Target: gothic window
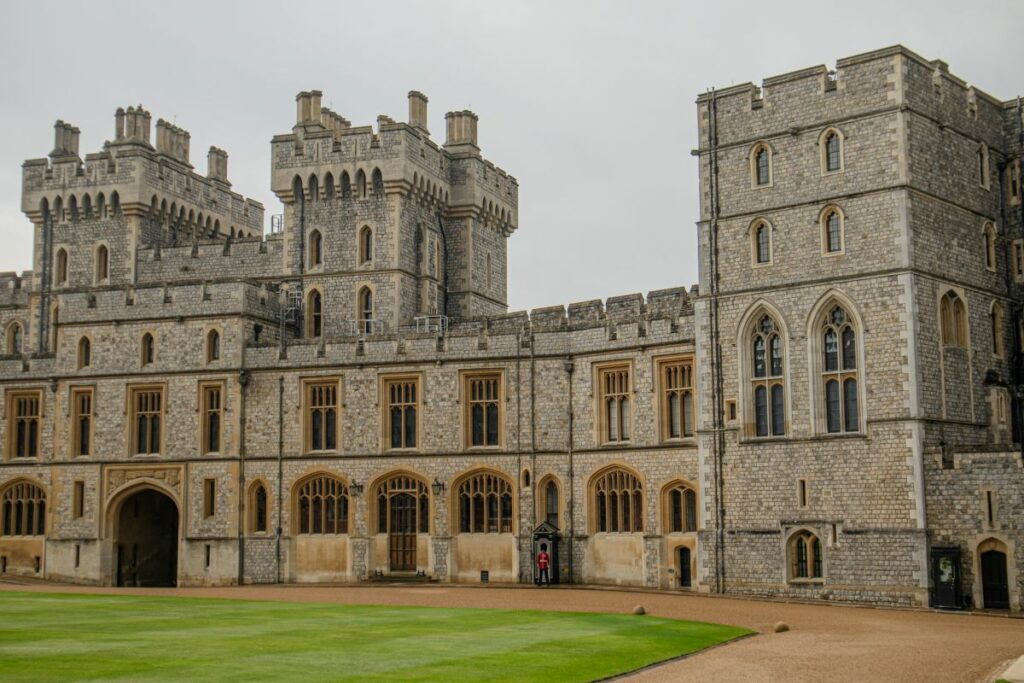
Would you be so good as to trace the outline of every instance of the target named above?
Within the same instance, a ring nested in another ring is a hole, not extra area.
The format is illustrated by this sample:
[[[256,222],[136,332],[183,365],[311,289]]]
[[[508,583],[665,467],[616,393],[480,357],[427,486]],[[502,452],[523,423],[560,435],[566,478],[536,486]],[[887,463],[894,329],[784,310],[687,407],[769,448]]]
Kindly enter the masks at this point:
[[[318,338],[322,336],[323,332],[322,309],[322,296],[319,290],[312,290],[309,295],[307,301],[307,309],[306,332],[308,337],[313,338]]]
[[[631,400],[632,390],[630,378],[630,367],[628,363],[602,366],[597,368],[598,399],[600,443],[615,443],[628,442],[631,437]]]
[[[819,329],[821,344],[821,389],[824,402],[825,432],[830,433],[855,432],[860,431],[859,409],[857,333],[850,315],[840,306],[836,305],[829,310]]]
[[[38,456],[40,450],[41,410],[42,394],[38,390],[28,392],[8,392],[8,451],[9,457],[18,458],[34,458]]]
[[[77,367],[80,369],[89,367],[91,364],[91,343],[88,337],[83,337],[79,340],[77,354]]]
[[[28,482],[23,481],[7,486],[0,497],[0,504],[2,504],[2,536],[40,536],[45,534],[46,508],[46,497],[44,492],[40,487]]]
[[[89,388],[73,389],[72,396],[72,442],[73,456],[91,456],[91,448],[93,405],[93,390]]]
[[[418,377],[385,378],[383,385],[385,414],[384,418],[385,428],[385,441],[388,449],[413,449],[417,447],[418,419],[420,394]]]
[[[66,286],[68,283],[68,256],[67,252],[64,248],[60,248],[57,252],[55,263],[54,284],[57,286]]]
[[[844,252],[844,219],[842,214],[836,207],[829,207],[822,214],[821,223],[823,247],[823,252],[827,254],[834,254]]]
[[[351,199],[352,195],[352,189],[349,175],[347,171],[343,171],[341,175],[341,195],[343,199]]]
[[[791,538],[788,545],[790,580],[823,580],[823,562],[821,542],[816,535],[808,531],[800,531]]]
[[[335,190],[334,177],[329,171],[325,177],[324,199],[329,200],[333,200],[335,197]]]
[[[1003,325],[1004,315],[1002,305],[998,302],[993,302],[990,311],[990,322],[992,341],[992,354],[1000,358],[1004,355],[1003,340]]]
[[[314,268],[322,265],[323,259],[323,244],[322,235],[319,230],[314,229],[310,234],[309,247],[309,266]]]
[[[696,494],[693,489],[682,482],[675,482],[664,489],[662,503],[665,514],[665,532],[670,533],[682,533],[697,532],[697,515]]]
[[[1009,165],[1007,171],[1007,192],[1010,204],[1019,204],[1021,200],[1021,191],[1022,187],[1021,174],[1021,164],[1020,159],[1015,159]]]
[[[994,272],[997,266],[996,247],[996,231],[994,225],[990,222],[986,222],[984,226],[985,265],[987,270]]]
[[[108,248],[104,245],[99,245],[96,250],[95,269],[95,278],[97,283],[105,282],[109,277],[109,253]]]
[[[202,423],[201,434],[202,444],[201,453],[214,454],[221,452],[222,440],[223,410],[222,401],[223,389],[220,383],[201,385],[201,415]]]
[[[967,348],[968,344],[966,308],[962,298],[953,291],[949,291],[941,298],[940,303],[941,338],[943,346],[950,346]]]
[[[82,208],[83,215],[86,220],[92,218],[92,203],[91,198],[89,194],[85,194],[83,197]]]
[[[133,448],[132,452],[137,455],[158,455],[161,450],[161,443],[163,408],[163,389],[159,387],[132,387],[130,391],[130,404],[131,436]]]
[[[6,347],[7,353],[13,355],[22,353],[23,345],[23,328],[19,322],[12,322],[7,329],[6,342]]]
[[[311,477],[302,482],[298,487],[296,497],[296,517],[295,532],[301,534],[348,534],[349,497],[347,487],[344,482],[332,476],[324,474]]]
[[[319,188],[317,176],[314,174],[309,177],[308,186],[309,198],[311,202],[317,202],[319,199]]]
[[[753,245],[754,263],[758,265],[770,263],[772,259],[771,246],[771,228],[769,224],[763,220],[755,223],[753,227]]]
[[[455,488],[457,493],[459,533],[511,533],[513,529],[513,502],[511,481],[503,475],[493,472],[486,471],[476,473],[465,478]]]
[[[218,330],[214,329],[208,332],[207,337],[206,352],[207,362],[212,362],[220,360],[221,355],[220,342],[220,334]]]
[[[1013,241],[1012,246],[1012,267],[1014,279],[1017,282],[1024,281],[1024,240],[1018,239]]]
[[[771,149],[765,142],[759,142],[752,149],[750,158],[752,179],[754,187],[762,187],[770,185],[772,181],[771,164]]]
[[[590,488],[595,532],[607,533],[629,533],[642,531],[644,510],[642,485],[636,475],[621,467],[615,466],[599,472],[592,480]]]
[[[981,187],[988,190],[990,186],[989,175],[989,152],[986,143],[980,143],[977,152],[977,170],[978,182]]]
[[[778,326],[771,316],[765,314],[759,318],[750,336],[751,362],[751,394],[753,401],[753,434],[758,437],[783,436],[786,432],[784,339]]]
[[[382,194],[384,189],[384,185],[381,171],[377,168],[375,168],[372,173],[372,187],[374,194]]]
[[[373,334],[374,313],[373,302],[373,293],[370,288],[365,287],[360,290],[358,297],[359,319],[359,326],[362,334]]]
[[[120,216],[122,211],[120,202],[119,195],[115,190],[111,195],[111,211],[114,216]]]
[[[305,448],[306,452],[319,451],[336,451],[338,447],[339,422],[338,381],[333,379],[324,381],[310,381],[305,386],[305,401],[306,405],[305,416]]]
[[[661,436],[663,442],[694,436],[694,390],[692,361],[688,358],[660,360],[658,364],[659,370],[660,392]]]
[[[251,489],[250,500],[250,521],[249,525],[251,533],[266,533],[268,529],[268,494],[266,486],[261,481],[254,484]]]
[[[355,179],[357,197],[361,199],[365,199],[367,195],[367,189],[366,176],[363,170],[361,169],[357,171]]]
[[[466,435],[465,443],[467,448],[496,447],[501,445],[501,405],[502,377],[500,373],[491,373],[481,374],[473,373],[465,375],[463,390],[464,394]]]
[[[832,127],[824,131],[819,139],[819,144],[821,148],[822,158],[822,173],[832,173],[842,170],[843,166],[843,138],[841,133]]]
[[[554,476],[546,479],[538,489],[543,499],[539,503],[538,508],[543,511],[543,520],[559,529],[560,527],[559,486]]]
[[[155,359],[155,341],[154,336],[150,333],[145,333],[141,339],[140,350],[140,359],[141,365],[146,366],[153,364]]]
[[[377,501],[376,532],[380,534],[387,533],[394,528],[396,532],[405,532],[403,520],[397,518],[398,513],[392,503],[392,498],[400,497],[408,504],[407,508],[415,518],[409,526],[418,533],[429,533],[430,511],[430,500],[426,484],[417,477],[404,474],[397,474],[387,478],[376,487],[375,496]]]
[[[360,230],[359,243],[359,264],[362,265],[372,262],[373,258],[373,232],[370,227],[365,226]]]

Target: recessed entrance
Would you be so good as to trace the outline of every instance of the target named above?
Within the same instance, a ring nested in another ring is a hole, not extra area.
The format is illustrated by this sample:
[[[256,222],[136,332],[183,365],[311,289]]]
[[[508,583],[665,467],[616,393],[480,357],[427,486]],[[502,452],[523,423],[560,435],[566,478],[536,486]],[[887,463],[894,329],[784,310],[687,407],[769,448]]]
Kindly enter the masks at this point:
[[[177,578],[178,530],[179,518],[177,506],[167,495],[151,489],[145,489],[131,495],[124,499],[117,514],[115,550],[116,586],[175,586]]]
[[[679,579],[679,588],[688,588],[692,587],[691,568],[691,553],[689,548],[681,546],[678,550],[678,564],[677,568]]]
[[[378,504],[377,531],[388,535],[388,546],[389,570],[393,572],[411,572],[417,570],[417,541],[419,533],[429,533],[429,500],[425,483],[413,476],[399,474],[386,479],[377,486],[376,493]]]
[[[991,549],[981,553],[980,559],[984,608],[989,609],[1009,609],[1009,597],[1007,571],[1007,555],[1000,550]]]

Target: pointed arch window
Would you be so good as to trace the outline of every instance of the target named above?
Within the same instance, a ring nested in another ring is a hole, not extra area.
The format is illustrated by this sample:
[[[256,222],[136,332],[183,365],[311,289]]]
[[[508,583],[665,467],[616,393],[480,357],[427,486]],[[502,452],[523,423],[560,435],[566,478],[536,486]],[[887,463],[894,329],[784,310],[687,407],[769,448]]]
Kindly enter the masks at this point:
[[[641,482],[632,472],[620,467],[613,467],[598,474],[591,484],[591,504],[594,512],[595,530],[602,533],[630,533],[643,531],[643,517],[644,513],[643,490]]]
[[[844,219],[842,213],[836,208],[832,207],[825,210],[822,215],[821,223],[823,246],[823,251],[827,254],[835,254],[844,252]]]
[[[769,225],[766,221],[756,221],[753,227],[753,250],[754,264],[761,265],[770,263],[772,259],[771,238],[771,229]]]
[[[554,477],[550,477],[540,489],[543,496],[543,505],[541,508],[544,512],[544,521],[557,528],[560,528],[559,487]]]
[[[322,265],[323,259],[323,244],[322,235],[319,230],[314,229],[310,234],[309,247],[309,262],[311,267],[317,267]]]
[[[295,531],[300,534],[326,534],[335,535],[348,533],[349,493],[344,482],[330,475],[320,475],[305,480],[298,488],[296,497],[297,507],[296,514],[297,522]]]
[[[221,355],[220,342],[220,334],[218,330],[214,329],[208,332],[207,337],[207,348],[206,350],[207,362],[212,362],[220,360]]]
[[[755,187],[763,187],[771,185],[772,180],[771,155],[771,148],[765,143],[761,142],[752,147],[750,158],[752,182]]]
[[[0,535],[7,536],[40,536],[45,534],[46,510],[46,495],[42,488],[31,483],[22,481],[9,486],[4,489],[0,502],[3,518],[0,527]]]
[[[832,173],[843,170],[843,139],[841,133],[833,127],[824,131],[820,140],[822,155],[822,171],[825,173]]]
[[[955,291],[949,291],[940,299],[940,332],[943,346],[961,347],[965,349],[968,345],[967,318],[966,308],[962,298]]]
[[[78,369],[87,368],[91,365],[91,343],[88,337],[83,337],[79,340],[77,356],[77,365]]]
[[[480,472],[463,479],[456,488],[458,500],[458,520],[460,533],[511,533],[513,529],[513,501],[511,480],[505,476],[494,472]]]
[[[374,330],[374,306],[372,289],[365,287],[360,290],[358,298],[359,314],[359,326],[362,334],[373,334]]]
[[[359,243],[359,263],[362,265],[372,262],[373,258],[373,231],[369,226],[365,226],[360,230]]]
[[[322,336],[323,331],[322,308],[322,296],[319,290],[314,290],[309,293],[307,304],[307,336],[311,338],[318,338]]]
[[[376,486],[375,496],[377,501],[376,532],[380,534],[388,533],[393,527],[397,532],[399,527],[406,528],[399,516],[412,515],[409,527],[422,534],[429,533],[430,513],[430,499],[426,484],[417,477],[397,473]]]
[[[142,338],[140,346],[140,356],[142,366],[147,366],[153,364],[155,359],[155,339],[151,333],[145,333]]]
[[[60,248],[57,252],[55,265],[54,282],[56,286],[66,286],[68,283],[68,256],[67,252],[64,248]]]
[[[1003,357],[1004,353],[1003,334],[1003,327],[1004,315],[1002,305],[998,302],[993,302],[990,311],[990,322],[992,341],[992,354],[998,357]]]
[[[986,143],[980,143],[977,152],[977,168],[978,182],[981,187],[987,190],[990,188],[989,153]]]
[[[663,499],[663,508],[665,512],[665,531],[669,533],[682,533],[697,532],[697,508],[695,491],[681,482],[677,482],[664,490]]]
[[[784,343],[777,324],[771,316],[765,314],[760,317],[750,337],[752,380],[751,394],[753,401],[753,435],[758,437],[783,436],[786,432]]]
[[[7,331],[6,347],[7,353],[13,355],[22,353],[23,345],[23,330],[22,325],[18,322],[12,322]]]
[[[823,554],[821,542],[816,535],[808,531],[803,531],[794,535],[790,540],[788,548],[790,571],[790,579],[799,581],[816,580],[823,580]]]
[[[266,487],[262,482],[258,482],[251,488],[250,501],[250,532],[255,533],[266,533],[268,529],[268,492]]]
[[[821,370],[822,394],[824,398],[824,415],[825,431],[829,433],[860,432],[859,399],[859,382],[857,333],[850,315],[843,307],[836,305],[829,310],[819,329],[821,348]]]
[[[109,252],[107,246],[102,244],[97,247],[95,264],[95,278],[97,283],[105,282],[109,277]]]
[[[992,222],[986,222],[984,226],[985,265],[987,270],[995,272],[997,267],[996,244],[996,230]]]

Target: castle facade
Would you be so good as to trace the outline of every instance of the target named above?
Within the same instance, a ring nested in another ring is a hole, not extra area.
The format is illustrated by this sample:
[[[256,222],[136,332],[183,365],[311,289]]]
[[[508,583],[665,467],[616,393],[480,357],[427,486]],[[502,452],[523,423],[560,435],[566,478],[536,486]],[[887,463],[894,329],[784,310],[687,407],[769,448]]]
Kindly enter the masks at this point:
[[[835,72],[818,67],[699,96],[701,211],[698,227],[700,286],[507,313],[507,241],[518,227],[518,181],[480,155],[476,114],[449,111],[442,146],[427,131],[427,97],[410,92],[408,121],[357,127],[323,106],[317,90],[298,94],[295,127],[272,140],[272,189],[285,207],[264,236],[264,207],[232,191],[223,150],[210,148],[205,176],[191,166],[188,132],[151,116],[141,105],[116,112],[114,140],[81,158],[76,127],[58,120],[52,153],[24,163],[22,209],[34,226],[33,270],[1,276],[0,571],[99,585],[206,585],[423,579],[458,582],[531,582],[540,543],[552,552],[554,578],[570,582],[877,603],[1020,610],[1024,575],[1024,476],[1020,432],[1024,234],[1021,200],[1022,115],[1019,101],[1000,102],[901,46],[839,60]]]

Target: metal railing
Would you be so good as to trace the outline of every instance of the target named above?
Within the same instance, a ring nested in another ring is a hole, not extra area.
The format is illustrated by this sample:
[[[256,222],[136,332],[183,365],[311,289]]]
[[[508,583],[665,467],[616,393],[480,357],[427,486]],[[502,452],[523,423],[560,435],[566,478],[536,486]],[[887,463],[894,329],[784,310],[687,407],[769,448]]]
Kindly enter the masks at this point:
[[[271,219],[270,230],[270,234],[278,234],[283,232],[284,225],[283,222],[283,214],[274,214],[269,218]]]
[[[448,327],[448,317],[443,315],[427,315],[423,316],[416,316],[414,320],[416,324],[416,332],[434,332],[440,335],[444,335]]]
[[[342,321],[342,333],[346,336],[356,336],[361,337],[377,335],[382,335],[386,332],[385,322],[381,320],[362,319],[356,320],[348,320]]]

